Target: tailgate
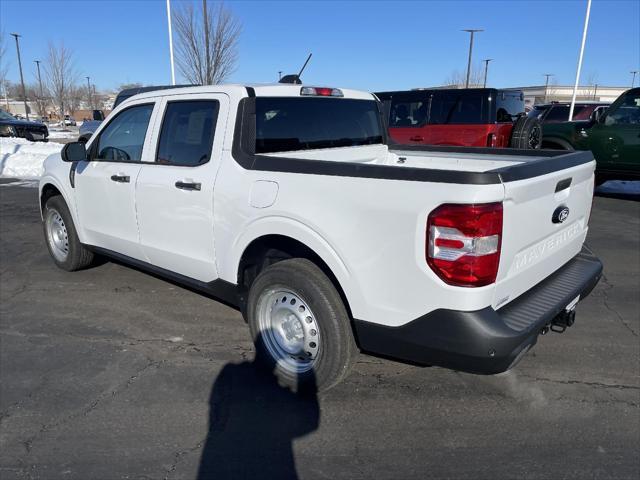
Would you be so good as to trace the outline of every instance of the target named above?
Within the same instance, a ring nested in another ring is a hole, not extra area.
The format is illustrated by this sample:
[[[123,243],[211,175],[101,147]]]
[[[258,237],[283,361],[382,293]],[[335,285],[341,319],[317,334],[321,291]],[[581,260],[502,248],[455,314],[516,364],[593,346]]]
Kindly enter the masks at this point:
[[[505,194],[501,257],[492,306],[496,309],[505,305],[543,280],[580,252],[587,232],[593,193],[595,161],[591,161],[530,178],[510,181],[507,175],[504,182]]]

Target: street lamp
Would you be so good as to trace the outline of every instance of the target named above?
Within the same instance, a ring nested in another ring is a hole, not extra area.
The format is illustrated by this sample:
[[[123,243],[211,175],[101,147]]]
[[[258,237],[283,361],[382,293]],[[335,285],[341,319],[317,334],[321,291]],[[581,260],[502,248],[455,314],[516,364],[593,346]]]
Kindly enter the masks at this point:
[[[90,81],[90,77],[88,76],[84,77],[87,79],[87,84],[89,99],[90,108],[93,109],[93,99],[91,89]]]
[[[553,76],[555,75],[551,73],[545,73],[547,74],[542,74],[546,77],[544,95],[544,103],[548,102],[547,101],[548,93],[548,89],[549,79],[552,75]]]
[[[483,88],[486,88],[487,82],[488,68],[489,62],[493,60],[494,59],[484,59],[482,60],[485,64],[484,75],[484,81]]]
[[[631,88],[633,88],[634,87],[636,74],[639,73],[637,70],[629,72],[632,74],[632,79]]]
[[[26,97],[26,92],[24,82],[22,67],[21,62],[21,58],[19,44],[19,40],[20,35],[16,33],[12,33],[9,35],[14,36],[16,43],[18,61],[19,65],[19,69],[21,81],[22,91],[26,118],[28,122],[29,119],[29,115]]]
[[[41,116],[45,114],[43,106],[43,98],[44,98],[42,82],[41,78],[40,65],[41,61],[39,60],[34,60],[37,66],[37,70],[39,83],[40,91],[40,102],[39,100],[38,105],[39,115],[42,115]]]
[[[469,88],[470,75],[471,71],[472,52],[473,46],[474,34],[477,32],[483,32],[483,29],[465,29],[461,30],[470,33],[470,43],[469,48],[468,61],[466,77],[465,88]]]

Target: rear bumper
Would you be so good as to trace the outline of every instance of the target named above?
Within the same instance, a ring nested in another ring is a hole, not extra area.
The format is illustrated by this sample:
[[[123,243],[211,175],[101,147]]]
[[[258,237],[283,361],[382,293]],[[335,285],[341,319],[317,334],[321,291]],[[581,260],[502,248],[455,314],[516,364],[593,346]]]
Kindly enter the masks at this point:
[[[602,264],[597,258],[584,250],[552,275],[513,301],[498,310],[488,307],[481,310],[466,312],[442,309],[436,310],[400,327],[390,327],[359,320],[353,320],[359,346],[364,351],[375,354],[422,365],[435,365],[473,373],[494,374],[509,370],[536,343],[541,330],[564,312],[567,306],[579,295],[581,300],[588,295],[598,282],[602,273]]]

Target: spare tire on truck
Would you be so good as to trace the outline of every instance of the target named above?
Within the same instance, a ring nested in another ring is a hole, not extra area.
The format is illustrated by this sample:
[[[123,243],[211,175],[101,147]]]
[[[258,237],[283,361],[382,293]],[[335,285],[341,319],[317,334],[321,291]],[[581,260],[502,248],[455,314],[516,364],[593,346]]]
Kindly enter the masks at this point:
[[[538,119],[534,117],[523,116],[518,118],[513,128],[509,146],[512,148],[521,149],[540,149],[542,142],[542,126]]]

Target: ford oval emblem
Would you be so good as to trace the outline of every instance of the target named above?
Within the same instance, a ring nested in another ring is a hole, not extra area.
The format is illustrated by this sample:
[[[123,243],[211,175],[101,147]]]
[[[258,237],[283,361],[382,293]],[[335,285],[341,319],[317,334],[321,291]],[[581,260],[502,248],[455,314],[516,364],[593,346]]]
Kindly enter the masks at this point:
[[[559,206],[554,212],[552,218],[552,222],[555,223],[562,223],[568,218],[570,211],[568,207],[564,206]]]

